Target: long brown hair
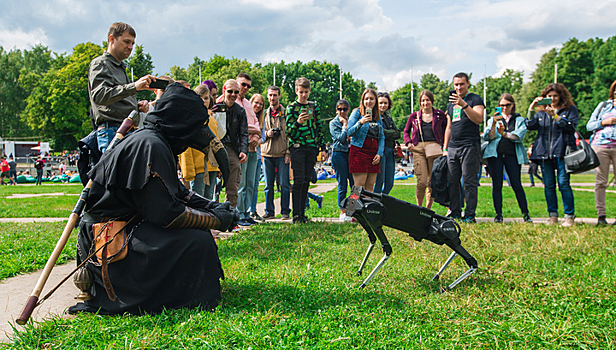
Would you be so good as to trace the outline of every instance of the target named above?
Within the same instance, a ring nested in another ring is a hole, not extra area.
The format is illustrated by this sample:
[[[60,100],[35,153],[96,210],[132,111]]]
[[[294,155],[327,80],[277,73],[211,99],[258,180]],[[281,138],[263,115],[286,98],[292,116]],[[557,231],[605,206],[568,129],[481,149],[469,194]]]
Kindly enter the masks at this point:
[[[609,92],[608,100],[610,99],[614,100],[614,92],[616,89],[616,80],[611,84]]]
[[[264,97],[260,94],[259,93],[255,93],[249,100],[251,104],[255,98],[260,97],[262,101],[263,105],[263,106],[260,111],[261,112],[256,113],[256,115],[258,119],[260,128],[263,128],[264,117],[265,101]]]
[[[372,121],[376,121],[380,120],[380,114],[378,108],[378,95],[376,91],[374,89],[370,88],[366,88],[362,94],[360,99],[360,103],[359,110],[361,115],[364,116],[366,115],[366,108],[364,105],[364,98],[368,93],[373,94],[375,101],[375,106],[372,110]]]
[[[560,101],[562,108],[567,109],[574,105],[573,103],[571,95],[569,91],[563,84],[557,83],[550,83],[541,91],[541,96],[545,98],[549,92],[554,91],[559,95]]]

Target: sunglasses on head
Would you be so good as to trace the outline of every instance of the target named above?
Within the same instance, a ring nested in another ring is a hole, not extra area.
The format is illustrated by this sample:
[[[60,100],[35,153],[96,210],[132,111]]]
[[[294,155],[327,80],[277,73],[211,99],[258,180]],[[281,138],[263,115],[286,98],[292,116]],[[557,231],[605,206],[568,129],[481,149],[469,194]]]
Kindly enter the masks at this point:
[[[350,109],[346,107],[338,107],[337,110],[342,112],[347,111]]]
[[[387,96],[385,97],[389,96],[389,94],[385,92],[380,92],[379,91],[378,96]]]
[[[225,91],[229,94],[239,94],[239,91],[237,90],[227,90]]]
[[[251,88],[251,84],[250,84],[243,82],[242,81],[241,85],[246,88],[250,89]]]

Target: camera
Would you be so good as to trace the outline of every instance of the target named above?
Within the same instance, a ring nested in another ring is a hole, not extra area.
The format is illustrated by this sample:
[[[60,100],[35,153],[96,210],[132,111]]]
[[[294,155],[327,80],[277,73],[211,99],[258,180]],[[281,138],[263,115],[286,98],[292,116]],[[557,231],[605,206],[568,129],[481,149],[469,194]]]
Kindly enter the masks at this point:
[[[271,130],[273,133],[274,137],[279,137],[281,134],[281,129],[277,127],[278,128],[272,128]]]

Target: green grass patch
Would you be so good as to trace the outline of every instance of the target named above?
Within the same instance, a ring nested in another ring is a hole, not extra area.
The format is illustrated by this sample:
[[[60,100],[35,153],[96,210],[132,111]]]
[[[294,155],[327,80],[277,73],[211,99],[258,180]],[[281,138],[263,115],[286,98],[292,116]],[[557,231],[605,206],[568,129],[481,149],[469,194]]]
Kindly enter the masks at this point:
[[[44,267],[60,236],[67,222],[55,222],[53,223],[0,223],[0,280],[20,274],[37,270]],[[74,231],[58,260],[58,264],[62,264],[76,257],[76,243],[77,231]]]
[[[438,293],[441,283],[430,279],[450,253],[448,248],[427,242],[416,242],[401,232],[387,229],[394,253],[382,270],[365,289],[357,288],[362,279],[355,274],[368,243],[366,235],[358,225],[315,223],[306,225],[270,224],[258,225],[219,243],[219,252],[227,279],[223,283],[223,302],[215,312],[205,312],[194,309],[170,310],[160,315],[99,317],[94,315],[80,315],[73,319],[56,318],[19,329],[10,343],[0,347],[24,349],[57,348],[109,349],[113,348],[168,349],[308,349],[503,348],[612,348],[616,347],[616,297],[614,293],[616,261],[616,232],[611,228],[597,228],[583,225],[567,228],[519,224],[503,225],[491,224],[463,225],[462,239],[465,248],[479,260],[479,271],[453,290],[442,294]],[[443,284],[452,281],[467,268],[460,260],[455,260],[443,276]],[[367,268],[366,275],[381,256],[380,249],[375,249]]]

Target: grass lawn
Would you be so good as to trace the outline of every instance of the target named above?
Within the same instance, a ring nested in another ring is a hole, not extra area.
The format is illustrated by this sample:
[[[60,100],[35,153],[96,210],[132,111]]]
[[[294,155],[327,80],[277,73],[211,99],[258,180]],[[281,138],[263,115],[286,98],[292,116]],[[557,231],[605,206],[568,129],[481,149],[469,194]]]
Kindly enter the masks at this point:
[[[60,236],[67,222],[55,222],[53,223],[0,223],[0,269],[0,281],[6,278],[19,274],[38,270],[44,267]],[[69,240],[58,261],[60,265],[76,257],[76,243],[77,231],[74,231]]]
[[[54,193],[77,194],[82,190],[82,185],[71,185],[58,184],[42,186],[12,186],[0,187],[0,217],[68,217],[77,200],[77,196],[48,196],[24,198],[6,198],[15,193]],[[336,217],[340,214],[337,205],[337,188],[324,194],[325,199],[322,210],[317,209],[314,201],[310,201],[311,209],[306,213],[310,217]],[[530,188],[525,188],[531,217],[548,217],[543,188]],[[596,217],[594,193],[589,191],[574,191],[577,217]],[[479,186],[478,207],[476,213],[476,217],[494,217],[495,213],[493,207],[491,187],[487,186]],[[503,189],[503,216],[508,217],[522,217],[512,189],[506,185]],[[397,182],[390,195],[407,201],[414,202],[415,192],[415,185],[405,185]],[[608,218],[616,217],[616,193],[606,193],[606,204]],[[265,202],[264,187],[262,183],[259,187],[258,203]],[[444,215],[447,210],[436,203],[432,208],[438,213]],[[560,217],[564,217],[560,192],[558,192]],[[281,193],[275,193],[275,198],[279,198]],[[224,191],[220,197],[224,199]],[[325,181],[332,182],[332,178]],[[276,208],[278,213],[280,208]]]
[[[450,253],[449,249],[429,242],[416,242],[399,231],[386,230],[394,251],[391,259],[365,289],[358,289],[361,278],[355,274],[368,243],[366,235],[357,225],[318,223],[304,225],[270,224],[256,226],[219,243],[219,252],[225,273],[222,304],[214,313],[193,309],[171,310],[159,315],[102,317],[82,314],[73,319],[58,318],[20,328],[10,344],[0,344],[0,348],[31,349],[110,349],[114,348],[163,349],[340,349],[465,348],[615,348],[616,336],[616,232],[612,227],[599,228],[583,225],[567,228],[520,224],[493,224],[463,225],[462,239],[464,247],[479,260],[479,270],[451,291],[439,294],[440,283],[430,279]],[[467,268],[460,260],[455,260],[443,276],[443,284],[452,281]],[[381,256],[380,248],[375,250],[367,266],[368,272]]]

